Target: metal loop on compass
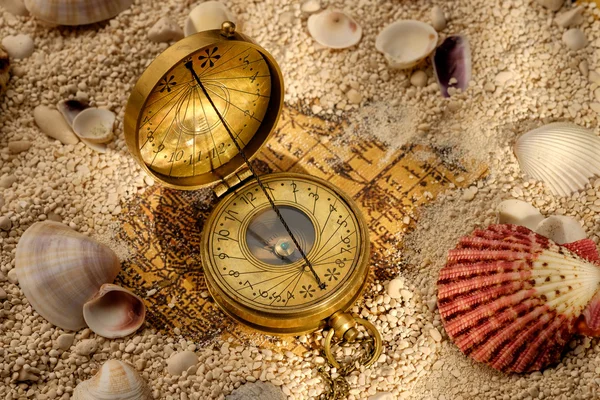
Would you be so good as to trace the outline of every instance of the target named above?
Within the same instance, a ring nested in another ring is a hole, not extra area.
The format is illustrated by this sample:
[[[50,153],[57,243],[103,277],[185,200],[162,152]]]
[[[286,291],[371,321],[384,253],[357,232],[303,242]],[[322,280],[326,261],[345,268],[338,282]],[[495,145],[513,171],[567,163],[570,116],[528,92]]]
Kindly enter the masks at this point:
[[[365,327],[370,334],[370,338],[366,342],[372,345],[366,346],[371,348],[369,357],[364,360],[357,360],[365,367],[369,367],[377,361],[382,352],[382,338],[376,327],[370,322],[361,318],[355,317],[354,320],[358,323]],[[334,327],[327,332],[324,345],[324,352],[330,364],[338,370],[342,367],[340,364],[334,357],[331,350],[331,344],[334,334],[336,333]],[[347,341],[343,337],[341,341]]]

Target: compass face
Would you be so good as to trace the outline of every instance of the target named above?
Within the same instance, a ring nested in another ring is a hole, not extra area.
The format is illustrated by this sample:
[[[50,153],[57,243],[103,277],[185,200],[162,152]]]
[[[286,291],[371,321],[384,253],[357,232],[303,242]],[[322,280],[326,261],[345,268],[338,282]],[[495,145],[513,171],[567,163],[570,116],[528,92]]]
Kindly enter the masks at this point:
[[[242,40],[227,40],[216,33],[207,32],[208,39],[188,37],[166,51],[144,72],[130,98],[127,114],[135,114],[135,124],[129,129],[126,114],[126,136],[133,136],[127,142],[133,152],[151,175],[165,183],[183,188],[192,188],[208,185],[230,174],[242,163],[236,143],[250,156],[257,151],[261,143],[248,146],[256,136],[263,142],[270,133],[278,117],[281,91],[278,68],[270,56],[258,46]],[[238,165],[227,164],[237,156]],[[260,128],[267,133],[256,135]],[[273,73],[277,82],[273,90]],[[196,179],[213,174],[211,178]],[[277,116],[268,116],[269,111]],[[266,115],[267,124],[263,124]]]
[[[348,289],[350,281],[358,279],[361,287],[366,277],[365,259],[368,255],[366,232],[352,206],[334,188],[325,182],[312,177],[296,174],[270,174],[261,179],[321,281],[326,284],[326,288],[319,288],[314,275],[275,214],[265,196],[256,182],[251,182],[219,203],[203,232],[208,259],[204,263],[205,272],[222,293],[249,308],[282,313],[298,312],[316,307]]]

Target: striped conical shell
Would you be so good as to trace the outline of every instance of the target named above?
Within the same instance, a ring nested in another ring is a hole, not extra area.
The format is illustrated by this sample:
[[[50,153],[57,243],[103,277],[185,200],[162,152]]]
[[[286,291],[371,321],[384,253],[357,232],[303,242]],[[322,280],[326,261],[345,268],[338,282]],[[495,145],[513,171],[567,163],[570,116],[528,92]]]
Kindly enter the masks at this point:
[[[49,221],[35,223],[27,229],[18,242],[15,259],[17,276],[20,286],[31,305],[39,314],[51,323],[61,328],[69,330],[78,330],[86,326],[83,316],[83,304],[94,296],[103,284],[113,282],[120,270],[120,261],[111,249],[89,237],[83,235],[60,223]]]
[[[577,320],[597,293],[600,286],[600,268],[571,251],[524,227],[512,225],[493,225],[484,230],[477,230],[472,234],[461,239],[457,248],[449,251],[447,264],[440,272],[438,283],[438,305],[443,324],[449,336],[462,352],[499,370],[510,372],[527,372],[541,369],[550,364],[557,362],[565,346],[576,331]],[[589,241],[580,248],[588,249]]]
[[[134,0],[25,0],[25,6],[33,16],[49,23],[60,25],[84,25],[102,21],[109,19],[115,16],[131,6]]]
[[[115,360],[108,360],[102,366],[96,375],[90,379],[79,384],[73,393],[72,400],[151,400],[152,397],[150,389],[137,372],[129,365],[121,361]]]
[[[563,122],[558,122],[543,126],[528,132],[519,137],[514,146],[514,151],[522,171],[528,176],[544,182],[555,195],[566,196],[583,189],[591,177],[600,175],[600,137],[590,130],[571,123]]]

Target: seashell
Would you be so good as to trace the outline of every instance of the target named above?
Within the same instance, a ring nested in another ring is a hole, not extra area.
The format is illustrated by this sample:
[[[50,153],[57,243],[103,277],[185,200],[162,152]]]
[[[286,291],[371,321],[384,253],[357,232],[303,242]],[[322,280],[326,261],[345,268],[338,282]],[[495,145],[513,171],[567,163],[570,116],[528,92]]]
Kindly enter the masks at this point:
[[[10,76],[10,62],[8,54],[4,48],[0,44],[0,96],[6,90]]]
[[[431,10],[431,17],[432,25],[437,32],[441,31],[445,29],[447,25],[446,17],[445,16],[443,11],[441,7],[437,6],[434,6]]]
[[[584,189],[590,178],[594,176],[600,176],[600,139],[594,132],[571,123],[559,122],[549,124],[530,131],[519,137],[514,146],[514,151],[522,171],[527,175],[533,178],[544,182],[554,195],[567,196],[574,192]]]
[[[360,40],[362,36],[362,28],[352,17],[341,11],[335,10],[325,10],[319,13],[311,15],[308,19],[307,25],[309,33],[314,40],[323,46],[336,49],[343,49],[357,44]]]
[[[115,253],[106,246],[59,223],[50,221],[37,222],[27,229],[18,242],[15,259],[17,276],[22,290],[34,309],[44,318],[54,325],[67,330],[78,330],[85,326],[82,308],[85,303],[96,293],[102,284],[112,282],[120,271],[120,263]]]
[[[89,108],[89,105],[87,103],[77,100],[71,99],[69,100],[62,100],[57,104],[57,108],[71,128],[73,127],[73,121],[75,117],[85,109]]]
[[[111,140],[113,136],[113,130],[116,117],[114,113],[106,109],[92,108],[86,108],[74,117],[73,122],[73,130],[77,136],[81,139],[91,143],[105,143]]]
[[[501,371],[524,372],[539,370],[559,360],[562,352],[573,334],[582,333],[579,329],[582,318],[587,324],[585,313],[593,314],[600,281],[600,268],[584,258],[585,254],[578,254],[524,227],[513,225],[493,225],[484,230],[476,230],[469,236],[463,237],[456,248],[449,251],[446,265],[440,272],[438,283],[438,305],[443,324],[449,336],[462,352],[479,362],[483,362]]]
[[[0,8],[3,8],[10,13],[14,15],[21,16],[28,16],[29,12],[24,5],[23,0],[0,0]]]
[[[194,352],[190,351],[184,351],[177,353],[173,354],[167,361],[167,370],[172,376],[181,375],[185,371],[197,365],[198,361],[198,358]]]
[[[584,20],[583,14],[583,9],[582,5],[557,15],[554,20],[557,25],[564,28],[568,28],[574,26],[580,25]]]
[[[302,12],[310,14],[318,12],[321,8],[320,0],[307,0],[302,3],[300,8]]]
[[[446,38],[436,50],[433,59],[434,72],[442,93],[443,97],[450,97],[449,90],[450,87],[458,89],[464,92],[466,90],[471,79],[471,55],[469,43],[466,37],[459,35],[454,35]]]
[[[544,218],[537,208],[526,202],[515,199],[510,199],[501,202],[497,207],[498,217],[498,222],[501,224],[511,224],[523,226],[534,231],[538,225]]]
[[[115,338],[124,337],[138,330],[144,322],[146,308],[142,299],[126,289],[114,284],[103,284],[97,294],[83,305],[83,313],[84,319],[90,329],[101,336],[108,338]]]
[[[572,217],[556,215],[557,216],[551,216],[541,221],[535,229],[535,232],[550,239],[551,240],[560,245],[578,241],[587,238],[587,235],[578,221]]]
[[[39,19],[53,24],[62,25],[84,25],[102,21],[109,19],[117,15],[131,6],[134,0],[24,0],[25,6],[33,16]]]
[[[184,36],[184,32],[179,26],[176,21],[168,17],[161,17],[152,27],[148,32],[148,37],[151,41],[159,43],[163,42],[176,41],[182,39]]]
[[[242,385],[241,385],[230,394],[225,397],[225,400],[254,400],[258,399],[263,400],[285,400],[287,397],[280,388],[268,382],[257,381],[255,382],[248,382]]]
[[[435,29],[431,25],[415,20],[399,20],[387,26],[377,35],[375,44],[376,48],[379,52],[383,53],[388,63],[391,68],[407,69],[414,66],[424,59],[434,50],[438,40],[438,35]]]
[[[229,21],[237,24],[237,19],[233,13],[222,3],[218,1],[206,1],[193,8],[185,22],[183,31],[186,37],[198,32],[216,29],[221,29],[222,22]]]
[[[2,39],[2,45],[10,57],[14,59],[24,59],[29,57],[33,54],[34,50],[34,44],[33,40],[29,35],[21,34],[11,35],[7,36]]]
[[[134,368],[128,364],[117,360],[109,360],[104,363],[95,376],[90,379],[79,384],[75,389],[72,396],[72,400],[151,400],[153,397],[150,389]]]
[[[577,51],[587,46],[588,42],[584,32],[577,28],[572,28],[563,33],[562,39],[565,44],[570,50]]]
[[[34,110],[34,120],[36,124],[46,135],[58,140],[65,145],[73,144],[77,144],[79,140],[59,112],[44,105],[39,105]]]

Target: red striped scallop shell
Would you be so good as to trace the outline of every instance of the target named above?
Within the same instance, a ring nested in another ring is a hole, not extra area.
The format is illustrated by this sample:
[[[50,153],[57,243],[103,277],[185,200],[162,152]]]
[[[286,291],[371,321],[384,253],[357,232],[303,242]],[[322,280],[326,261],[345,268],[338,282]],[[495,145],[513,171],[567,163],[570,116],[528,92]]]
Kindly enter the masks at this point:
[[[592,260],[597,259],[598,254],[592,241],[586,239],[567,246],[560,246],[548,239],[524,227],[512,225],[493,225],[484,230],[478,230],[461,239],[457,247],[449,252],[446,266],[440,272],[438,283],[438,304],[443,324],[449,336],[462,352],[476,360],[505,372],[525,372],[538,370],[558,361],[563,350],[573,334],[580,332],[588,334],[600,329],[600,296],[594,298],[600,287],[600,268],[582,257]],[[579,328],[583,322],[588,330]]]

